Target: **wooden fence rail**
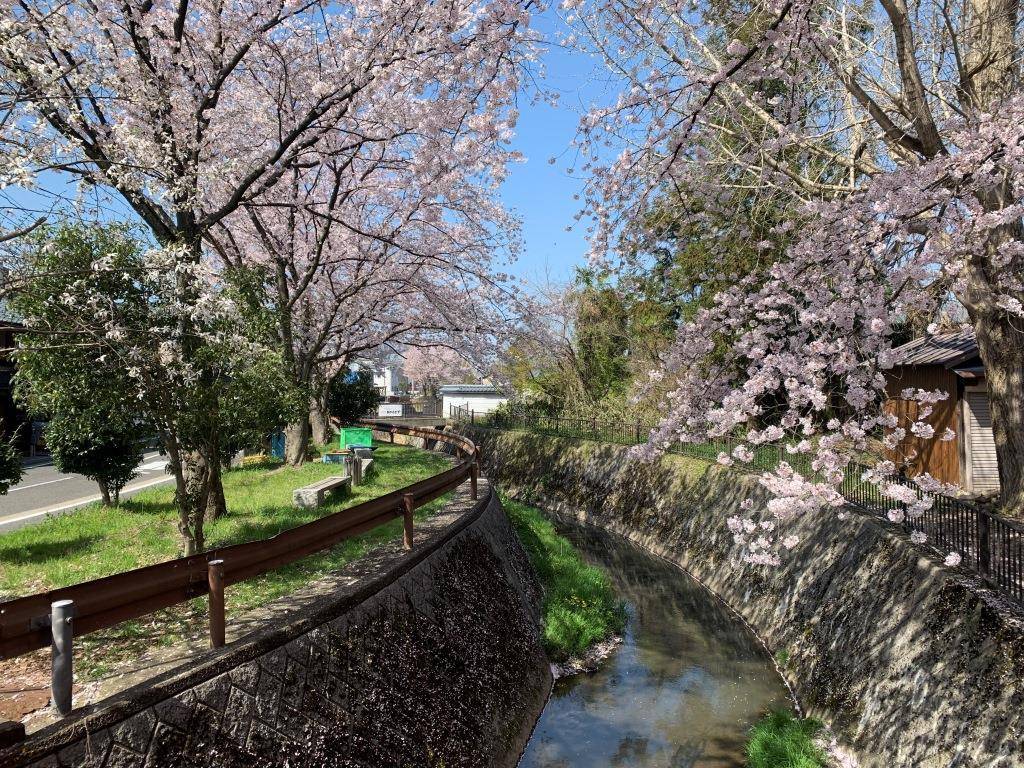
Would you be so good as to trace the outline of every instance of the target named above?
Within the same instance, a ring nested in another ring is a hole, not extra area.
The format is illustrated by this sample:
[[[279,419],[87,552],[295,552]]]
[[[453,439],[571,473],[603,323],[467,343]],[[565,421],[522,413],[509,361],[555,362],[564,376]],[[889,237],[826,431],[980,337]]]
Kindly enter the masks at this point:
[[[50,647],[53,641],[50,617],[53,602],[73,600],[73,625],[75,637],[100,630],[210,593],[211,580],[216,590],[264,574],[407,514],[409,497],[415,509],[459,487],[466,480],[475,479],[477,450],[471,440],[455,434],[413,427],[375,423],[372,428],[421,438],[453,448],[460,460],[450,469],[377,498],[280,533],[268,539],[242,543],[0,603],[0,660],[10,659],[41,648]],[[222,635],[223,627],[211,626],[211,630]],[[211,562],[219,572],[211,577]]]

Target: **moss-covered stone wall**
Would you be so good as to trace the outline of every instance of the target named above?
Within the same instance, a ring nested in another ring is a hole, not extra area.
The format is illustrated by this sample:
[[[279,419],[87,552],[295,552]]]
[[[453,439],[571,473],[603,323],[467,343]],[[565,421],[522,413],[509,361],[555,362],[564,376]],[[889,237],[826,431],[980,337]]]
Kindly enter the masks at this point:
[[[669,455],[651,466],[630,461],[626,448],[530,434],[475,428],[469,434],[482,449],[485,471],[500,488],[518,499],[613,530],[687,569],[740,613],[768,643],[806,708],[825,717],[860,754],[862,765],[881,768],[1010,768],[1024,765],[1024,624],[1019,610],[984,588],[967,571],[946,568],[929,549],[914,545],[887,524],[853,513],[845,521],[826,513],[800,521],[794,531],[802,540],[780,569],[767,569],[742,564],[725,523],[744,498],[763,494],[755,479],[698,460]]]

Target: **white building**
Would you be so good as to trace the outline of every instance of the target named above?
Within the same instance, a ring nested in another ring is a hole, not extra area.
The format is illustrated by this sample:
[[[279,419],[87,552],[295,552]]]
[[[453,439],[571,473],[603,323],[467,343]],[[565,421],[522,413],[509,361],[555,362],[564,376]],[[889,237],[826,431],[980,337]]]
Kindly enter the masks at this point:
[[[405,393],[409,383],[406,377],[402,374],[403,360],[399,358],[393,358],[383,362],[377,362],[364,358],[359,358],[350,364],[350,369],[356,371],[370,371],[373,376],[373,384],[383,397],[390,397]]]
[[[449,418],[458,407],[473,411],[478,414],[491,412],[508,399],[495,386],[487,384],[448,384],[440,387],[439,392],[442,402],[442,414]]]

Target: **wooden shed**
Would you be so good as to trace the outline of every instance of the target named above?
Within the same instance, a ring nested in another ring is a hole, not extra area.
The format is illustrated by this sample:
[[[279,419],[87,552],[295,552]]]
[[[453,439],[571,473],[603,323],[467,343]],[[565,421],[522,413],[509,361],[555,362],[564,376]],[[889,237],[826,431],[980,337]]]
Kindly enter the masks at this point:
[[[900,397],[905,388],[946,391],[949,395],[947,400],[935,404],[932,414],[925,420],[935,429],[936,437],[925,440],[909,434],[887,457],[906,469],[911,476],[925,472],[944,482],[956,483],[973,494],[991,494],[999,491],[999,477],[984,370],[972,332],[961,332],[921,337],[895,350],[897,363],[888,376],[886,410],[899,416],[899,425],[907,430],[916,419],[920,408],[916,402]],[[948,427],[957,434],[953,440],[943,441],[938,438]]]

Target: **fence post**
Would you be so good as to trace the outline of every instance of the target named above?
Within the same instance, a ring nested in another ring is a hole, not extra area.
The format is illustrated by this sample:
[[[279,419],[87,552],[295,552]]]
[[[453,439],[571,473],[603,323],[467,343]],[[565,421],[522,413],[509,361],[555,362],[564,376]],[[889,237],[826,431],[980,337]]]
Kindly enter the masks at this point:
[[[413,526],[414,498],[412,494],[403,494],[403,513],[404,523],[403,542],[405,551],[413,549]]]
[[[54,706],[61,715],[67,715],[72,708],[73,664],[73,626],[74,602],[70,600],[59,600],[51,603],[52,664],[51,669],[51,698]]]
[[[976,508],[975,513],[977,517],[978,539],[978,548],[979,570],[982,575],[986,577],[990,575],[991,565],[990,536],[990,525],[989,516],[982,511]]]
[[[223,647],[225,643],[225,608],[223,559],[216,559],[208,562],[209,608],[209,627],[211,648]]]
[[[478,496],[478,482],[479,468],[478,461],[474,460],[471,465],[470,476],[471,494],[472,500],[477,500]]]
[[[471,419],[471,424],[475,424],[475,409],[474,409],[470,411]]]

